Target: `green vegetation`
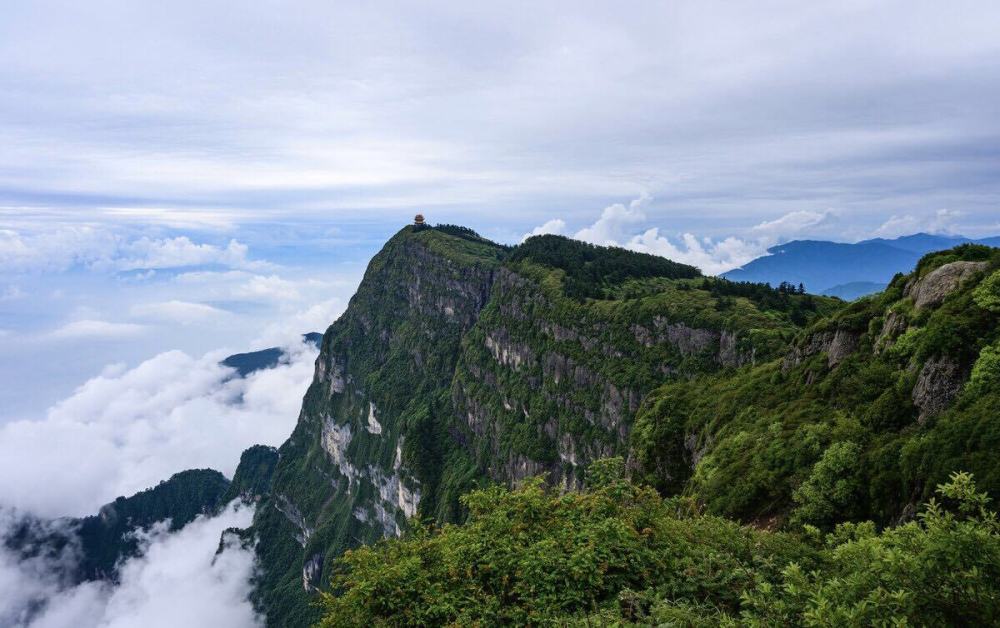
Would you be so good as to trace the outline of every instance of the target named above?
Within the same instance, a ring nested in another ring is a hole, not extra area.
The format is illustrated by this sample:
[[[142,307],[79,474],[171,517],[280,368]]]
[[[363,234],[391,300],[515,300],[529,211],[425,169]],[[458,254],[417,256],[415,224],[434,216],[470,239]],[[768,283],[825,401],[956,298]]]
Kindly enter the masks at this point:
[[[322,618],[315,594],[323,592],[327,625],[464,625],[593,623],[692,625],[834,625],[927,617],[932,624],[984,617],[992,610],[994,564],[970,563],[965,543],[977,538],[989,562],[997,540],[992,515],[962,504],[983,502],[961,471],[970,471],[988,497],[1000,497],[998,405],[1000,340],[997,317],[1000,251],[969,245],[924,257],[915,274],[895,277],[884,292],[851,303],[804,293],[798,286],[733,283],[657,257],[544,235],[508,249],[459,226],[405,226],[372,261],[346,313],[327,330],[298,424],[276,455],[263,451],[245,456],[231,492],[259,498],[256,520],[244,538],[255,539],[261,569],[254,599],[273,625],[302,627]],[[912,295],[921,281],[946,263],[968,261],[959,286],[934,287],[919,308]],[[942,485],[948,507],[922,504]],[[591,462],[616,455],[629,460],[627,481],[619,464]],[[945,607],[944,595],[970,606],[959,615]],[[513,492],[504,489],[532,476],[542,477]],[[402,531],[404,540],[372,544]]]
[[[524,260],[530,260],[538,264],[564,271],[564,288],[566,295],[572,298],[602,298],[607,287],[619,284],[628,279],[639,279],[653,277],[678,278],[693,278],[702,275],[695,267],[674,262],[663,257],[635,252],[620,248],[601,247],[556,235],[542,235],[530,238],[512,251],[509,261],[515,264]]]
[[[154,487],[140,492],[130,497],[120,497],[103,507],[100,514],[78,520],[78,531],[81,547],[80,575],[82,579],[94,579],[112,576],[119,561],[135,554],[138,548],[138,542],[131,532],[148,527],[169,518],[171,531],[179,529],[201,514],[211,513],[225,503],[222,499],[230,483],[220,472],[209,469],[195,469],[178,473]]]
[[[348,552],[339,562],[333,593],[323,595],[323,627],[378,626],[598,625],[773,626],[902,625],[986,625],[994,622],[1000,607],[1000,526],[968,474],[957,474],[937,490],[948,506],[930,500],[916,521],[879,533],[871,523],[843,524],[827,535],[808,527],[795,534],[759,530],[698,512],[687,499],[664,500],[654,491],[626,481],[620,459],[595,463],[589,490],[565,494],[545,490],[537,479],[512,492],[497,486],[464,496],[470,511],[466,524],[417,528],[405,537]]]
[[[226,503],[240,497],[245,501],[255,501],[268,494],[274,470],[279,458],[278,452],[275,448],[262,445],[254,445],[244,451],[241,455],[240,461],[229,487],[222,501]]]
[[[987,261],[987,269],[970,277],[939,305],[916,310],[904,290],[916,277],[897,276],[884,293],[862,299],[812,323],[783,358],[741,371],[663,385],[646,398],[632,434],[632,446],[640,476],[667,494],[686,494],[704,503],[710,512],[749,521],[780,523],[788,518],[827,527],[842,521],[870,518],[881,524],[893,523],[957,470],[971,470],[991,497],[1000,497],[1000,468],[993,455],[1000,442],[997,345],[1000,333],[996,314],[989,310],[992,277],[1000,266],[1000,250],[965,246],[925,257],[920,266],[922,274],[954,261]],[[835,346],[840,346],[836,362],[830,359]]]
[[[515,249],[505,262],[488,304],[464,339],[453,387],[457,413],[474,417],[477,463],[499,481],[515,480],[527,465],[539,472],[539,466],[548,467],[555,478],[578,482],[580,467],[596,457],[627,453],[627,433],[643,396],[666,380],[690,377],[780,355],[804,324],[840,306],[840,301],[757,284],[740,284],[713,278],[674,278],[688,271],[666,260],[619,249],[602,248],[557,237],[538,237]],[[620,281],[603,280],[600,299],[575,297],[571,272],[587,280],[587,264]]]

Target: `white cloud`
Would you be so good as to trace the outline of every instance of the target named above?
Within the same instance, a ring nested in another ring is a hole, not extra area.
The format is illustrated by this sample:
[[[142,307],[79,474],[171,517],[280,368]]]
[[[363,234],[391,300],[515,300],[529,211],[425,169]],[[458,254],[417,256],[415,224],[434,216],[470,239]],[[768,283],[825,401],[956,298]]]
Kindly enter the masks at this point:
[[[163,239],[140,238],[122,245],[119,250],[117,258],[113,260],[112,265],[119,270],[175,268],[208,264],[219,264],[232,267],[243,267],[251,265],[247,258],[248,247],[232,239],[225,247],[195,243],[185,236]]]
[[[746,237],[730,236],[720,239],[697,236],[689,232],[681,233],[674,237],[666,236],[659,227],[641,227],[648,220],[642,208],[651,202],[652,198],[644,194],[625,205],[620,203],[605,207],[597,221],[576,233],[577,239],[607,246],[617,246],[662,256],[672,260],[696,266],[708,274],[719,274],[747,263],[767,253],[768,248],[782,241],[818,232],[829,227],[835,220],[836,212],[793,211],[770,221],[762,222],[746,231]]]
[[[224,310],[205,304],[174,300],[170,301],[138,304],[130,308],[131,315],[139,318],[178,323],[185,325],[204,322],[225,317],[229,314]]]
[[[231,476],[243,449],[254,443],[280,445],[294,426],[303,395],[311,379],[316,351],[297,343],[288,364],[252,374],[246,379],[232,378],[230,370],[217,364],[222,355],[212,353],[197,359],[177,351],[165,352],[131,369],[111,368],[81,386],[72,396],[52,407],[44,419],[15,421],[0,425],[0,503],[45,516],[81,515],[95,512],[99,506],[119,495],[127,495],[153,485],[181,469],[211,467]]]
[[[552,219],[539,226],[535,227],[532,231],[523,235],[520,242],[523,242],[533,236],[550,234],[561,235],[565,233],[566,227],[566,223],[563,219]]]
[[[715,275],[742,265],[766,253],[767,245],[761,241],[747,240],[731,237],[716,241],[707,238],[700,240],[692,234],[684,232],[677,243],[660,234],[658,228],[652,228],[634,237],[624,246],[632,250],[659,255],[678,262],[694,265],[706,273]]]
[[[901,215],[893,215],[880,226],[875,232],[875,236],[890,238],[922,232],[950,235],[960,233],[956,221],[964,215],[962,211],[946,209],[939,209],[931,215],[918,216],[909,214]]]
[[[241,299],[271,301],[294,301],[299,300],[301,296],[294,283],[275,275],[264,276],[260,275],[255,275],[247,281],[233,290],[233,296]]]
[[[0,265],[6,272],[41,271],[63,271],[77,266],[103,271],[126,271],[180,268],[203,265],[219,265],[230,268],[255,269],[271,268],[269,263],[248,259],[249,247],[233,239],[224,246],[195,242],[186,236],[167,238],[151,238],[146,236],[130,239],[109,228],[61,223],[47,226],[44,230],[30,232],[16,229],[0,229]]]
[[[101,339],[118,339],[132,337],[142,333],[146,329],[143,325],[128,323],[120,323],[97,320],[86,319],[70,322],[50,332],[46,337],[56,340]]]
[[[628,206],[618,203],[605,207],[599,219],[593,224],[577,232],[574,237],[579,240],[605,246],[620,246],[627,236],[627,231],[635,226],[645,222],[646,216],[642,209],[652,199],[645,193],[638,198],[630,202]]]
[[[12,229],[0,229],[0,266],[7,272],[30,270],[63,270],[78,264],[85,264],[106,259],[109,253],[117,248],[118,240],[110,231],[89,226],[62,226],[39,233],[25,233]]]
[[[137,534],[142,554],[127,560],[120,566],[118,583],[88,582],[75,586],[60,581],[59,575],[68,572],[74,557],[71,552],[20,560],[4,548],[0,548],[0,615],[0,622],[19,628],[122,628],[141,626],[148,628],[171,628],[175,626],[210,626],[224,628],[248,628],[262,623],[248,599],[255,566],[253,552],[242,547],[227,535],[223,552],[216,554],[222,532],[229,527],[245,528],[252,520],[252,509],[234,503],[215,517],[200,516],[180,530],[171,534],[165,521]]]
[[[752,233],[761,238],[776,242],[784,238],[788,238],[830,223],[836,215],[830,210],[819,212],[801,210],[787,213],[776,219],[759,223],[751,229]]]
[[[277,345],[284,345],[295,341],[306,331],[318,332],[323,333],[331,323],[338,319],[345,309],[345,300],[338,298],[333,298],[319,302],[267,326],[260,336],[253,343],[260,346]]]

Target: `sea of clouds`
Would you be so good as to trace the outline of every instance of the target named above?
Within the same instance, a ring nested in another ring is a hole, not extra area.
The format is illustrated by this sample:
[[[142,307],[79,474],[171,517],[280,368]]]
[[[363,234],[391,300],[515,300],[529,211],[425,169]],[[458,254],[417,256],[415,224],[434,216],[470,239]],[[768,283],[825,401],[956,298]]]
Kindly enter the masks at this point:
[[[179,351],[166,351],[130,369],[114,365],[81,386],[68,398],[54,405],[43,419],[0,424],[0,536],[29,516],[44,518],[34,525],[60,526],[59,517],[94,514],[102,504],[151,486],[186,468],[214,468],[231,477],[243,449],[255,443],[279,445],[293,429],[301,398],[312,376],[316,349],[308,344],[286,346],[286,358],[278,366],[240,378],[218,362],[225,356],[215,352],[196,358]],[[223,529],[248,526],[252,519],[251,509],[231,503],[219,516],[202,516],[173,534],[164,522],[138,534],[143,552],[120,565],[120,582],[72,583],[69,577],[76,560],[76,548],[71,545],[54,554],[24,557],[0,546],[0,625],[28,628],[204,625],[224,628],[257,625],[260,621],[248,600],[255,559],[252,549],[230,542],[216,555]]]
[[[120,566],[118,584],[96,581],[74,585],[67,582],[66,574],[73,564],[75,548],[69,547],[57,555],[21,559],[0,545],[0,625],[21,628],[99,628],[206,626],[217,628],[238,628],[260,625],[261,621],[248,599],[251,578],[255,568],[253,551],[240,545],[231,535],[226,535],[222,552],[216,553],[224,530],[231,527],[246,527],[252,521],[253,509],[233,502],[217,517],[200,516],[180,530],[170,533],[166,521],[136,534],[140,540],[141,554],[127,560]],[[10,525],[14,520],[9,512],[0,518],[0,523]]]

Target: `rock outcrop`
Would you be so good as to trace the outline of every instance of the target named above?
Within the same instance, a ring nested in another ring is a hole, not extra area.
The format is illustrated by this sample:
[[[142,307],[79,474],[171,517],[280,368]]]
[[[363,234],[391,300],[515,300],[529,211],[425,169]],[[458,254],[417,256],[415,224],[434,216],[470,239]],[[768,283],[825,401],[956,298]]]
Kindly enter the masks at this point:
[[[905,295],[911,297],[917,310],[940,305],[946,297],[958,288],[964,280],[987,267],[986,262],[956,261],[943,265],[924,276],[911,282],[905,289]]]
[[[843,329],[838,329],[834,331],[824,331],[811,334],[802,342],[796,345],[786,356],[783,362],[783,369],[786,373],[790,369],[799,365],[812,356],[822,353],[826,354],[828,368],[834,368],[857,350],[861,333]]]
[[[938,356],[927,361],[921,369],[912,392],[913,403],[920,411],[918,422],[922,424],[947,409],[960,391],[967,375],[958,362],[951,358],[944,356]]]

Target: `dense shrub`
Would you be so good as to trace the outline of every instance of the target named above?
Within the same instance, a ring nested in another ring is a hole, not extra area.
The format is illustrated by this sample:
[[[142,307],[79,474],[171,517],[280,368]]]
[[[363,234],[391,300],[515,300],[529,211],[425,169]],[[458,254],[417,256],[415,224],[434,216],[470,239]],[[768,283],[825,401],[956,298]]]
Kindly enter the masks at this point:
[[[760,532],[722,519],[689,513],[682,502],[664,500],[654,491],[624,481],[621,459],[596,462],[589,475],[594,486],[588,491],[564,494],[544,489],[539,481],[528,482],[515,492],[497,486],[463,496],[470,515],[465,525],[417,529],[402,540],[390,540],[346,553],[333,583],[336,593],[323,596],[326,613],[322,626],[477,625],[549,625],[603,610],[617,610],[630,591],[656,590],[658,594],[696,604],[709,603],[734,613],[740,606],[740,595],[759,578],[777,579],[783,566],[797,560],[812,565],[814,551],[788,535]],[[635,608],[625,611],[638,616],[644,612],[642,599],[636,598]]]
[[[465,496],[471,514],[465,525],[415,529],[407,536],[349,552],[342,558],[333,593],[323,595],[324,626],[655,625],[708,626],[718,625],[785,626],[898,625],[985,625],[993,623],[1000,609],[1000,526],[968,474],[957,474],[938,490],[944,504],[931,500],[916,521],[879,532],[872,523],[844,524],[828,535],[808,527],[800,539],[783,533],[762,531],[698,513],[687,500],[663,500],[653,491],[624,481],[620,459],[595,463],[590,490],[565,494],[545,490],[536,480],[513,492],[498,486]],[[844,443],[831,457],[851,453]]]

